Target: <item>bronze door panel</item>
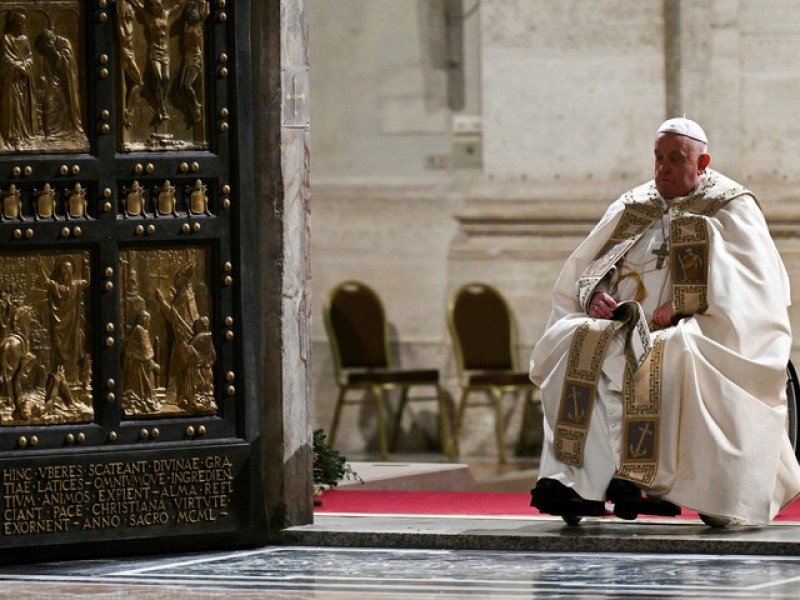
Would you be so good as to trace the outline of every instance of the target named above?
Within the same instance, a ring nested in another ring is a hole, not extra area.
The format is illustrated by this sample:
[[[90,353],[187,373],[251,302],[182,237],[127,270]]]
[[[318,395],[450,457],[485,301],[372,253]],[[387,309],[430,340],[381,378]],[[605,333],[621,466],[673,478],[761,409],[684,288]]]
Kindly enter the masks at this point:
[[[236,47],[235,21],[246,21],[251,9],[248,0],[0,0],[3,43],[0,53],[0,469],[5,486],[0,486],[0,549],[28,550],[39,560],[51,550],[96,545],[104,552],[223,543],[241,543],[261,537],[259,492],[258,401],[254,375],[245,372],[254,361],[253,335],[242,330],[241,321],[253,319],[254,293],[239,282],[240,256],[252,256],[255,241],[248,215],[253,211],[251,124],[240,128],[237,111],[250,114],[248,78],[238,72]]]
[[[205,0],[191,0],[181,3],[170,4],[164,0],[117,0],[116,25],[119,70],[118,79],[120,112],[119,126],[122,133],[120,147],[122,152],[157,150],[207,150],[205,103],[205,23],[210,13],[210,4]]]
[[[0,98],[0,153],[42,153],[87,152],[90,145],[85,131],[86,113],[86,86],[82,3],[78,0],[55,0],[32,3],[2,0],[0,4],[0,23],[4,23],[2,49],[0,56],[0,89],[4,90]]]
[[[230,130],[234,35],[226,2],[199,0],[100,0],[90,5],[79,0],[0,0],[0,26],[4,27],[0,78],[6,87],[0,103],[0,353],[10,364],[0,371],[0,451],[28,447],[33,439],[38,449],[57,448],[79,441],[84,445],[241,437],[240,398],[237,394],[238,323],[234,319],[237,294],[233,246],[237,214],[231,147],[236,132]],[[71,313],[60,305],[72,302]]]
[[[90,284],[91,263],[89,252],[64,252],[45,251],[36,253],[0,253],[0,426],[17,425],[37,425],[92,422],[94,417],[92,398],[92,354],[90,344],[93,337],[86,319],[90,311],[88,288]]]
[[[218,409],[214,395],[214,369],[216,362],[216,351],[211,330],[212,302],[210,295],[209,251],[201,247],[182,246],[178,248],[156,248],[123,250],[120,254],[120,271],[123,281],[120,297],[121,328],[124,332],[122,378],[122,407],[126,417],[160,417],[216,414]]]

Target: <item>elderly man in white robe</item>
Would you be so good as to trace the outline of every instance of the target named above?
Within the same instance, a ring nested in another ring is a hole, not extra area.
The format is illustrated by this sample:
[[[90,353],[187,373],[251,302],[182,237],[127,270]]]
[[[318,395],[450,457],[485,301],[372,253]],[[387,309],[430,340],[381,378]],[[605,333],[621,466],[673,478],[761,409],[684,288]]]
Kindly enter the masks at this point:
[[[708,525],[767,523],[800,493],[800,470],[787,434],[786,370],[791,344],[788,277],[754,194],[709,167],[707,135],[696,122],[679,117],[664,122],[655,134],[655,180],[634,189],[612,203],[599,223],[567,261],[556,284],[552,313],[545,331],[532,354],[530,377],[541,389],[544,411],[544,442],[538,482],[532,491],[532,506],[576,524],[585,515],[613,514],[630,520],[641,514],[676,515],[682,507],[697,511]]]

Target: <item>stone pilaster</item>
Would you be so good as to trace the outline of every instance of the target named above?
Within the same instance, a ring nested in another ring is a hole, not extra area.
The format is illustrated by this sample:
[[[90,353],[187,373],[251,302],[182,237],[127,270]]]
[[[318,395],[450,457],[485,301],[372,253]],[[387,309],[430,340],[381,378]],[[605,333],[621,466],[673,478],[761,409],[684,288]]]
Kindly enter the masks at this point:
[[[250,258],[258,274],[260,306],[257,311],[260,323],[245,324],[245,328],[259,329],[263,337],[258,356],[262,395],[261,429],[264,491],[271,530],[311,522],[313,492],[310,385],[309,326],[311,317],[309,235],[310,196],[309,175],[308,21],[306,0],[268,0],[253,3],[252,36],[255,90],[253,97],[255,139],[257,207],[254,222],[260,244],[256,253]]]

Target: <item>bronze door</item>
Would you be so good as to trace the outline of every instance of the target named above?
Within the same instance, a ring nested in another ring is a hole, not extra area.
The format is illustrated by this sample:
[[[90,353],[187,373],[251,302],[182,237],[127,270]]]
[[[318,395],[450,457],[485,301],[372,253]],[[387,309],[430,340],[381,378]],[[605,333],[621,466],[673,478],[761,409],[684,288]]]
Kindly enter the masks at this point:
[[[248,3],[222,0],[0,0],[3,47],[0,57],[0,395],[0,460],[7,481],[26,485],[6,487],[2,508],[37,506],[36,513],[5,511],[2,544],[22,546],[175,534],[175,528],[189,527],[187,534],[241,534],[249,518],[250,454],[246,400],[242,391],[242,288],[237,278],[240,257],[248,245],[239,226],[250,195],[242,193],[240,156],[244,155],[236,98],[248,93],[236,71],[236,14],[247,15]],[[32,490],[86,491],[82,494],[45,497]],[[69,509],[52,508],[62,500]]]

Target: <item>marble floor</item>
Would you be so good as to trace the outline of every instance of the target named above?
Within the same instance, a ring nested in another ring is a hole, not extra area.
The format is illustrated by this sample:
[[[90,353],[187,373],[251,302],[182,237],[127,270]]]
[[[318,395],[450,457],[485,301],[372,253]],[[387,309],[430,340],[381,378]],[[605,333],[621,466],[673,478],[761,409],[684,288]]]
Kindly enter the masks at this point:
[[[179,555],[0,566],[0,600],[52,599],[127,600],[258,600],[377,600],[696,599],[739,599],[754,600],[800,598],[800,523],[776,523],[764,528],[709,529],[698,521],[658,520],[623,522],[618,520],[588,519],[578,527],[566,527],[561,519],[550,517],[510,518],[481,517],[453,518],[317,515],[314,524],[285,530],[281,545],[257,549]],[[525,491],[535,477],[535,464],[521,461],[514,465],[470,464],[477,490]]]
[[[524,552],[280,546],[251,550],[167,557],[85,561],[0,567],[0,599],[54,598],[88,598],[93,600],[142,599],[164,600],[187,599],[201,600],[266,598],[279,600],[338,599],[411,600],[446,599],[622,599],[712,598],[719,599],[779,599],[800,597],[800,557],[587,553],[569,554]]]

